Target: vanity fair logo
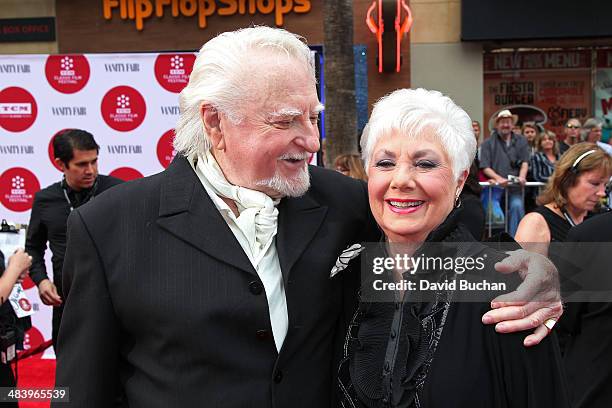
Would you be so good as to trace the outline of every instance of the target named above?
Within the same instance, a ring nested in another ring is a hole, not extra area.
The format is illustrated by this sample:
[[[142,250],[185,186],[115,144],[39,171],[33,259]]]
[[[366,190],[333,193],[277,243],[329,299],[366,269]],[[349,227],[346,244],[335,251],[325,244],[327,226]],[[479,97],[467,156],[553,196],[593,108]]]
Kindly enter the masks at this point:
[[[50,85],[57,91],[61,93],[70,94],[75,93],[83,89],[88,82],[90,75],[90,67],[87,58],[82,55],[53,55],[48,57],[45,66],[45,71],[46,77]]]
[[[115,130],[125,132],[133,130],[140,126],[144,120],[146,113],[146,104],[142,95],[134,88],[127,86],[117,86],[108,91],[102,100],[101,109],[102,116],[107,125]]]
[[[189,78],[196,58],[194,54],[161,54],[156,59],[154,69],[156,79],[161,86],[169,92],[178,93],[188,84]]]
[[[25,89],[18,87],[9,87],[0,91],[0,127],[8,131],[15,132],[21,132],[32,126],[36,119],[37,115],[37,105],[33,96]]]
[[[157,156],[160,163],[166,169],[176,155],[176,152],[173,147],[173,142],[175,134],[173,128],[164,133],[160,138],[157,144]]]
[[[24,168],[19,167],[15,167],[6,170],[0,177],[0,202],[8,209],[12,211],[19,212],[27,211],[31,209],[35,193],[40,190],[40,183],[34,174],[30,171]]]

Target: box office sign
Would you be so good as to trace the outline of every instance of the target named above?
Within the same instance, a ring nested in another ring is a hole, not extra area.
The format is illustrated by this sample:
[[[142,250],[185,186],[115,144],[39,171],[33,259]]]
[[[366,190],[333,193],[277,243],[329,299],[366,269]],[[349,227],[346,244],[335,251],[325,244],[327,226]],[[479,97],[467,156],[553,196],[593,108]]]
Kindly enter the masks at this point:
[[[519,123],[530,121],[538,122],[558,134],[562,133],[564,124],[569,118],[577,117],[583,120],[591,115],[592,92],[591,87],[591,50],[566,50],[564,51],[542,51],[486,53],[484,57],[484,112],[488,130],[492,129],[495,115],[502,109],[510,109],[519,116]]]
[[[55,17],[38,17],[36,18],[22,18],[0,19],[0,42],[32,42],[55,41]]]
[[[605,50],[597,50],[596,81],[594,91],[594,98],[595,100],[594,107],[596,117],[603,120],[603,131],[602,140],[607,141],[611,138],[612,134],[612,49]]]
[[[222,16],[266,14],[274,14],[276,26],[283,26],[285,16],[290,13],[302,14],[311,11],[311,0],[103,0],[103,16],[107,21],[117,17],[134,21],[137,30],[143,30],[145,21],[154,17],[160,18],[169,15],[175,18],[182,17],[196,17],[198,25],[202,29],[207,27],[207,19],[215,15]]]

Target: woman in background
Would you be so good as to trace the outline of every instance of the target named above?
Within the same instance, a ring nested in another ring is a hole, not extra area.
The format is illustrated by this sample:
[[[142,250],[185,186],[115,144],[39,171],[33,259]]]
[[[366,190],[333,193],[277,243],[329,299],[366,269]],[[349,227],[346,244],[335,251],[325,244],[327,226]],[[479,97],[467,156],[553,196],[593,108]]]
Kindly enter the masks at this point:
[[[612,158],[594,143],[580,143],[573,146],[560,158],[552,175],[549,179],[544,191],[538,198],[539,207],[524,217],[519,224],[515,239],[529,250],[547,255],[549,242],[564,242],[570,228],[583,222],[589,211],[593,211],[599,203],[600,199],[605,197],[605,186],[612,173]]]
[[[18,249],[9,259],[8,264],[5,271],[5,259],[3,254],[0,250],[0,323],[3,327],[7,323],[16,318],[13,309],[7,300],[16,282],[20,282],[26,277],[31,264],[32,257],[27,254],[23,249]],[[0,361],[0,387],[16,387],[15,377],[12,370],[10,364],[4,364]],[[3,407],[11,407],[18,408],[17,402],[12,403],[6,402],[0,405]]]
[[[530,162],[530,167],[531,177],[533,181],[546,183],[551,175],[553,174],[555,164],[559,158],[559,148],[558,143],[554,134],[546,132],[537,136],[535,144],[536,151],[532,156]]]
[[[365,171],[360,157],[356,154],[344,154],[336,157],[334,164],[336,171],[337,171],[347,176],[365,181],[367,181],[367,176]]]
[[[536,144],[536,139],[539,133],[537,125],[533,122],[525,122],[521,128],[521,133],[526,138],[531,149],[532,154],[537,151]]]

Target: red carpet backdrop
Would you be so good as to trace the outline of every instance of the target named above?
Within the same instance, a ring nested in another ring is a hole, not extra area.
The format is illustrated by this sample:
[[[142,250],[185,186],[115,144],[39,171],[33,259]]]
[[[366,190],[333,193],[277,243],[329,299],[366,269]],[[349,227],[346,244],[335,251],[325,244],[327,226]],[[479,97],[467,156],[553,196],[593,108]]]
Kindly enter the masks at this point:
[[[109,174],[128,180],[156,173],[164,169],[173,158],[172,140],[174,127],[178,114],[178,94],[187,83],[196,56],[192,53],[163,54],[140,53],[135,54],[35,55],[0,55],[0,218],[15,223],[27,224],[34,196],[39,189],[62,179],[62,174],[53,164],[52,138],[60,131],[67,128],[80,128],[91,132],[100,146],[99,169],[101,174]],[[25,282],[28,297],[37,311],[32,317],[33,327],[26,340],[26,348],[36,347],[51,336],[51,309],[41,303],[33,283]],[[50,254],[47,254],[47,271],[51,275]],[[44,357],[53,357],[51,350],[47,350]]]

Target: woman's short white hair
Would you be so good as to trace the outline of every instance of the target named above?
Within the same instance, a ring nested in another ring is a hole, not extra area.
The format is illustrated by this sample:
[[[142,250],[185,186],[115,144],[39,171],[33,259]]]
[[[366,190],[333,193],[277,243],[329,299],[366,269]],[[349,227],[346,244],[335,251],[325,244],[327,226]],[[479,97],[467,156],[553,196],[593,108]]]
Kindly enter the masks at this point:
[[[477,146],[472,126],[472,121],[468,114],[448,97],[437,91],[420,89],[403,89],[397,90],[383,97],[375,104],[368,123],[364,129],[361,139],[362,156],[367,170],[375,145],[380,137],[387,134],[398,134],[404,137],[419,137],[426,130],[433,131],[452,163],[453,174],[457,180],[462,172],[468,169],[475,157]]]
[[[302,63],[315,80],[314,62],[310,50],[302,38],[285,30],[261,26],[255,26],[221,34],[204,44],[198,53],[188,84],[179,95],[180,116],[175,129],[174,150],[186,156],[208,150],[211,146],[200,116],[201,107],[204,103],[209,104],[229,118],[233,123],[241,123],[241,104],[248,103],[249,98],[260,97],[252,94],[253,86],[262,82],[263,78],[253,78],[253,67],[262,51],[288,57]],[[270,66],[271,73],[275,71],[275,67]],[[292,73],[287,73],[288,81]]]

